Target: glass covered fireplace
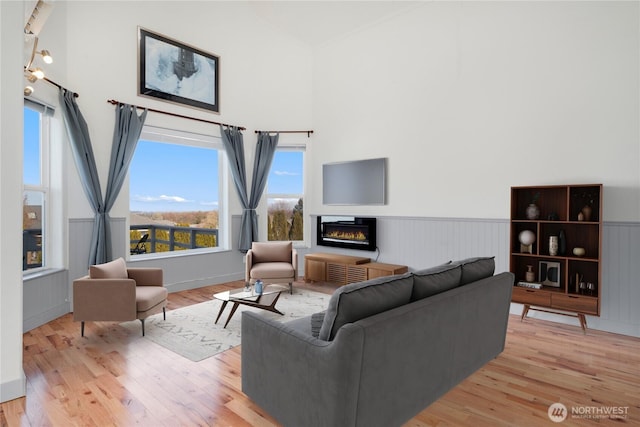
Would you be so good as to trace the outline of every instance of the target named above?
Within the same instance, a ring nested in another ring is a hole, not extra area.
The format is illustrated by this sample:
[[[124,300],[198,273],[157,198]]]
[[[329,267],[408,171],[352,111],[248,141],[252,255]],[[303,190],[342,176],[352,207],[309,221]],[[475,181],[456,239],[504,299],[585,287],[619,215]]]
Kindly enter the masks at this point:
[[[317,216],[317,244],[323,246],[328,246],[352,249],[356,249],[372,251],[376,251],[376,218],[349,217],[347,216]]]

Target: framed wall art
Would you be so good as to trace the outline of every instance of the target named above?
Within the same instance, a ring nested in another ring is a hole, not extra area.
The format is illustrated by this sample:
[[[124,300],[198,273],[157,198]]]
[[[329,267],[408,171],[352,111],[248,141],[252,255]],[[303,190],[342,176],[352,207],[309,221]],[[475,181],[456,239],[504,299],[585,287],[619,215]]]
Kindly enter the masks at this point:
[[[138,31],[139,47],[138,51],[139,77],[138,94],[219,113],[219,57],[161,35],[139,27]]]
[[[561,266],[559,262],[539,261],[539,279],[543,286],[560,287],[561,270]]]

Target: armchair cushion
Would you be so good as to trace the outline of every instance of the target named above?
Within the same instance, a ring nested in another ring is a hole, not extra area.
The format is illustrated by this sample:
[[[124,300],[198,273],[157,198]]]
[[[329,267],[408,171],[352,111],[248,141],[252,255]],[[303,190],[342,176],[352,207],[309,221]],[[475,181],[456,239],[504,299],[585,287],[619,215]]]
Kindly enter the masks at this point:
[[[128,277],[127,268],[126,263],[123,258],[119,258],[110,262],[102,264],[90,266],[89,271],[89,277],[92,279],[127,279]]]
[[[252,242],[252,249],[253,263],[272,262],[285,262],[292,263],[292,248],[293,250],[292,242]]]
[[[137,286],[135,299],[136,301],[136,309],[138,313],[147,311],[157,305],[161,303],[167,299],[168,292],[165,287],[157,286]]]
[[[294,269],[291,262],[264,262],[262,263],[254,264],[251,269],[250,274],[252,279],[272,279],[288,277],[294,277]]]

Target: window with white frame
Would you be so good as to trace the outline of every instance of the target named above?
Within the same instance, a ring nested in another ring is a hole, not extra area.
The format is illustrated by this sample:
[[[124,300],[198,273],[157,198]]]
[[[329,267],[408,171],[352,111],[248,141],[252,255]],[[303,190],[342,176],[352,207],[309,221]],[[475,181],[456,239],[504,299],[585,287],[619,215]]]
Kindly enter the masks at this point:
[[[54,113],[51,108],[30,100],[25,100],[24,108],[23,135],[23,243],[22,251],[23,259],[23,272],[47,266],[47,255],[46,250],[48,218],[47,208],[48,204],[49,182],[48,176],[50,125],[50,116]]]
[[[268,241],[275,241],[289,240],[294,241],[304,241],[304,213],[303,209],[304,193],[304,147],[285,147],[277,147],[268,177],[266,194],[268,213],[267,217]]]
[[[225,226],[223,210],[226,200],[226,192],[222,185],[226,171],[222,146],[218,138],[209,136],[145,126],[137,145],[129,170],[130,221],[129,238],[131,255],[191,250],[223,247]]]

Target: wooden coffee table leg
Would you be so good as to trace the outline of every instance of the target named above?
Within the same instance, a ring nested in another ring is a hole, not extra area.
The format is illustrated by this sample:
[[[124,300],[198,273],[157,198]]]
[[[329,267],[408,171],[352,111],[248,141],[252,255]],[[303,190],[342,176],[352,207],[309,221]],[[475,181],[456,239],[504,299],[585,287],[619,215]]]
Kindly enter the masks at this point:
[[[225,323],[224,327],[225,329],[237,309],[240,303],[234,302],[234,304],[228,317],[228,318]]]
[[[228,302],[229,301],[222,301],[222,305],[220,309],[216,319],[214,323],[217,324],[217,322],[219,319],[222,313]]]
[[[263,309],[282,315],[284,315],[285,314],[279,311],[279,310],[275,308],[275,305],[278,300],[280,296],[280,293],[278,293],[276,297],[273,301],[269,306],[263,306]]]

